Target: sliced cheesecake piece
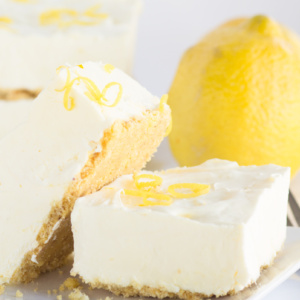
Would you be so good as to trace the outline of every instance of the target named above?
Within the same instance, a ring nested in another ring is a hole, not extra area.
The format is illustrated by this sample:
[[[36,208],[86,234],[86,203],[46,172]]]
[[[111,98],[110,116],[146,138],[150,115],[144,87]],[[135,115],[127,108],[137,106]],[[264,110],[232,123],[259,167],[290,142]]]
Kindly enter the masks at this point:
[[[170,119],[170,109],[165,103],[166,98],[157,99],[126,74],[110,65],[89,62],[75,67],[62,67],[58,69],[57,75],[49,86],[33,101],[27,121],[19,126],[0,140],[0,273],[0,283],[25,282],[34,278],[41,272],[48,271],[61,265],[64,258],[74,249],[70,223],[70,213],[77,198],[94,192],[121,175],[130,173],[143,167],[153,154],[165,135]]]
[[[0,38],[1,42],[0,53],[0,98],[12,99],[25,98],[35,98],[40,91],[47,86],[48,82],[51,78],[52,70],[66,62],[75,65],[88,60],[97,61],[103,61],[112,64],[128,73],[132,72],[137,26],[143,0],[56,0],[28,1],[0,0]]]
[[[27,119],[31,105],[32,101],[20,99],[21,100],[13,101],[0,100],[0,139],[5,135],[16,127]]]
[[[74,263],[72,275],[78,275],[94,288],[105,288],[118,295],[130,296],[173,297],[188,299],[226,295],[235,293],[254,283],[259,277],[261,268],[269,266],[284,243],[286,232],[286,217],[290,169],[272,165],[243,167],[234,162],[219,160],[211,160],[199,166],[188,168],[179,168],[161,172],[142,172],[138,174],[122,176],[96,193],[77,200],[71,217],[74,240]]]

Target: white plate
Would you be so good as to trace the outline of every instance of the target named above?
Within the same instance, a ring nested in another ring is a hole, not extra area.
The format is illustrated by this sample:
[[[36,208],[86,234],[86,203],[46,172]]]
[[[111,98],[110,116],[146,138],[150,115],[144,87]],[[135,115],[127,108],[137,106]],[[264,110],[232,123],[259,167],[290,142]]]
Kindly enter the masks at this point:
[[[256,284],[249,288],[234,296],[218,298],[224,300],[256,300],[261,299],[268,293],[298,270],[300,267],[300,228],[288,228],[287,233],[287,239],[283,249],[276,259],[271,267],[263,271],[260,278]],[[63,274],[59,274],[59,270],[43,275],[38,279],[32,283],[26,285],[12,286],[7,287],[5,293],[0,298],[0,300],[16,299],[15,296],[18,289],[23,293],[23,300],[45,300],[56,299],[57,295],[54,294],[48,295],[48,290],[53,291],[54,289],[58,290],[60,285],[69,277],[69,272],[71,267],[71,263],[62,268]],[[90,300],[97,300],[101,298],[104,300],[106,296],[113,297],[114,300],[124,299],[125,298],[115,296],[108,292],[103,290],[89,290],[87,285],[83,285],[83,292],[90,296]],[[57,293],[62,295],[64,299],[68,299],[69,290],[68,292]],[[33,291],[37,288],[36,292]]]

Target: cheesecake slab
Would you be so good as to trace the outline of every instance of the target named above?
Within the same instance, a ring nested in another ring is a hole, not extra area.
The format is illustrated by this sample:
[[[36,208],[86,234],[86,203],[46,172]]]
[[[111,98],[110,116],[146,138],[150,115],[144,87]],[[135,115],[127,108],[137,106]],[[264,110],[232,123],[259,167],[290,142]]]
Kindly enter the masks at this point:
[[[27,282],[38,276],[39,273],[51,270],[61,265],[66,257],[73,249],[73,239],[71,231],[70,214],[77,198],[94,192],[118,177],[141,169],[151,157],[165,135],[171,119],[169,106],[165,103],[166,96],[161,100],[151,94],[133,79],[120,70],[110,65],[94,62],[88,62],[78,66],[63,66],[57,69],[57,74],[47,88],[33,101],[27,120],[0,139],[0,284],[9,283]]]
[[[118,295],[130,296],[175,297],[186,299],[220,296],[237,293],[255,282],[259,278],[261,269],[271,265],[284,242],[286,234],[286,217],[290,169],[273,165],[243,167],[234,162],[214,159],[196,167],[172,169],[160,172],[145,172],[122,176],[96,193],[77,200],[71,217],[74,240],[74,263],[72,275],[78,275],[94,288],[105,288]]]

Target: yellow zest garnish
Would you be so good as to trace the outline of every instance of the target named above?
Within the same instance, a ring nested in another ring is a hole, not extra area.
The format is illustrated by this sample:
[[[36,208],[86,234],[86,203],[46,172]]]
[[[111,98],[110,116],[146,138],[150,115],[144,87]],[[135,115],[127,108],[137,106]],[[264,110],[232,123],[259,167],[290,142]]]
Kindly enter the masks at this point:
[[[8,17],[0,17],[0,23],[3,23],[8,24],[12,23],[12,19]]]
[[[104,66],[104,70],[108,73],[111,73],[115,68],[113,65],[109,64],[105,64]]]
[[[115,100],[112,104],[108,105],[109,104],[101,104],[108,107],[112,107],[116,106],[121,99],[123,92],[123,88],[121,84],[116,82],[110,82],[112,83],[108,83],[104,88],[102,92],[102,97],[104,101],[108,102],[108,101],[105,97],[108,90],[110,88],[115,85],[116,85],[120,88],[119,89],[117,96]]]
[[[79,18],[79,14],[77,11],[69,9],[55,9],[42,13],[40,16],[40,24],[45,26],[46,25],[50,25],[57,24],[61,28],[69,27],[74,25],[89,26],[95,25],[99,23],[101,21],[99,20],[88,21],[80,20]],[[63,20],[64,16],[70,19],[71,20]]]
[[[205,184],[191,183],[181,183],[170,185],[168,188],[168,192],[170,195],[162,193],[157,192],[152,189],[162,184],[163,179],[159,176],[151,174],[142,174],[138,175],[134,174],[133,179],[137,190],[131,190],[125,189],[124,191],[125,195],[140,197],[143,199],[143,203],[137,205],[142,206],[147,206],[162,205],[167,206],[173,203],[171,196],[178,198],[190,198],[199,196],[209,192],[210,186]],[[176,191],[176,189],[190,189],[192,193],[182,193]],[[151,181],[139,181],[142,179],[147,179]]]
[[[134,190],[124,189],[124,194],[126,195],[138,197],[144,197],[145,195],[145,191],[141,190]]]
[[[150,174],[143,174],[139,175],[135,175],[133,176],[134,182],[137,188],[140,189],[144,189],[148,190],[152,188],[154,188],[162,184],[163,179],[159,176]],[[141,179],[149,179],[152,181],[138,181]]]
[[[103,19],[107,18],[107,14],[97,12],[101,6],[95,5],[86,10],[84,13],[80,13],[77,11],[69,9],[56,9],[50,10],[45,12],[40,15],[40,24],[45,26],[46,25],[50,25],[57,24],[60,28],[64,28],[69,27],[74,25],[87,26],[91,26],[99,24]],[[90,20],[85,20],[86,18],[90,18]]]
[[[2,29],[12,32],[16,32],[15,30],[10,27],[10,24],[14,21],[10,18],[5,16],[0,16],[0,29]]]
[[[163,206],[168,206],[172,204],[173,202],[173,201],[169,195],[156,193],[146,192],[147,193],[146,197],[143,198],[143,204],[139,205],[142,206],[154,206],[158,205]],[[157,201],[147,200],[150,198],[155,199],[159,200]]]
[[[164,111],[164,104],[167,104],[168,98],[168,94],[164,94],[161,98],[160,100],[159,111],[162,112]],[[165,136],[165,137],[169,135],[172,129],[172,117],[171,115],[171,119],[166,131]]]
[[[74,109],[75,105],[75,103],[74,98],[69,96],[71,90],[71,86],[75,83],[73,81],[72,80],[72,85],[66,85],[64,89],[66,89],[63,100],[64,106],[66,110],[70,111]],[[69,106],[69,102],[70,100],[70,104]]]
[[[172,130],[173,123],[172,118],[171,116],[170,122],[166,130],[165,137],[167,137],[170,133]]]
[[[163,112],[164,106],[164,104],[166,104],[168,100],[168,94],[164,94],[161,98],[160,100],[159,111],[162,112]]]
[[[93,18],[97,18],[104,19],[108,17],[108,15],[106,14],[97,12],[101,7],[101,5],[99,4],[97,5],[95,5],[86,10],[83,15],[89,17]]]
[[[99,91],[97,87],[93,81],[88,78],[84,77],[78,77],[74,79],[70,82],[71,83],[66,84],[65,88],[64,101],[64,105],[65,109],[69,111],[73,110],[75,106],[74,100],[75,99],[70,96],[69,95],[71,91],[72,87],[76,81],[79,83],[82,81],[84,82],[87,88],[90,92],[90,93],[94,93],[96,89],[98,91]],[[96,96],[92,97],[89,99],[99,104],[101,104],[100,102],[100,98],[99,98]],[[70,106],[69,104],[70,102]]]
[[[83,69],[83,65],[81,64],[77,66],[80,67],[82,69]]]
[[[59,73],[61,69],[66,69],[67,71],[67,77],[65,86],[61,89],[57,89],[54,91],[60,92],[64,91],[67,87],[69,85],[71,76],[69,68],[66,66],[61,66],[57,68],[56,71],[58,73]]]
[[[178,198],[190,198],[195,197],[208,193],[210,189],[210,186],[205,184],[191,183],[177,183],[179,184],[174,184],[169,186],[168,189],[168,193],[170,193],[173,197]],[[191,193],[181,193],[176,191],[176,189],[189,189],[193,192]]]
[[[23,3],[29,3],[33,1],[31,0],[14,0],[12,1]]]
[[[91,26],[99,24],[100,22],[99,20],[93,21],[86,21],[75,19],[76,20],[68,21],[63,21],[61,20],[58,24],[59,28],[64,28],[69,27],[74,25],[87,26]]]
[[[54,9],[45,12],[40,15],[40,24],[43,25],[49,25],[58,23],[59,25],[62,21],[63,14],[64,15],[71,17],[76,17],[78,16],[78,12],[74,10],[68,9]]]
[[[62,67],[57,68],[57,72],[64,68],[67,70],[67,77],[65,85],[62,89],[56,89],[57,92],[61,92],[65,91],[63,100],[65,109],[69,111],[73,110],[75,106],[74,98],[71,97],[70,94],[72,88],[75,83],[77,84],[84,83],[87,89],[85,94],[91,101],[95,102],[100,105],[111,107],[116,106],[122,97],[123,89],[121,84],[116,82],[111,82],[106,85],[101,93],[99,89],[95,83],[90,79],[86,77],[79,76],[71,81],[71,76],[69,68],[65,66],[60,66]],[[108,100],[106,98],[106,94],[111,87],[115,86],[116,84],[119,88],[117,96],[115,100],[112,104],[107,104]],[[82,65],[79,65],[83,67]]]
[[[129,190],[125,189],[124,191],[125,195],[135,196],[138,197],[142,197],[143,199],[143,203],[138,205],[141,206],[158,206],[156,205],[163,206],[167,206],[173,203],[173,201],[170,196],[169,196],[165,194],[154,193],[152,192],[141,190]],[[157,201],[147,200],[149,199],[155,199],[159,201]]]

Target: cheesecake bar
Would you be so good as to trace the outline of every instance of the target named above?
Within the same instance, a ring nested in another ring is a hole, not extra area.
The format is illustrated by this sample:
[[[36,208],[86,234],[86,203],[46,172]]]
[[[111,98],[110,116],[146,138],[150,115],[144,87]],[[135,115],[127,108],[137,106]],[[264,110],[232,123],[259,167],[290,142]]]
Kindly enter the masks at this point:
[[[27,120],[0,139],[0,284],[9,283],[26,282],[36,277],[39,273],[53,269],[61,265],[66,257],[73,249],[73,240],[71,230],[70,213],[77,198],[94,192],[121,175],[140,170],[150,158],[165,135],[171,119],[170,110],[166,103],[166,95],[160,99],[155,97],[125,73],[111,65],[92,62],[88,62],[81,65],[71,67],[66,65],[58,68],[57,74],[47,88],[43,90],[32,103]]]
[[[254,166],[240,166],[235,162],[213,159],[198,166],[187,168],[178,168],[154,173],[145,171],[131,175],[122,176],[96,193],[77,200],[71,218],[74,241],[74,265],[71,274],[80,276],[84,282],[89,284],[94,288],[104,288],[118,295],[128,296],[175,297],[186,299],[211,297],[237,293],[255,282],[260,275],[260,270],[270,265],[283,245],[286,234],[286,217],[290,170],[276,165]]]
[[[88,60],[97,61],[103,61],[112,64],[128,73],[132,71],[137,25],[142,4],[142,0],[46,0],[38,1],[32,0],[24,1],[0,0],[0,39],[1,43],[0,52],[0,98],[14,99],[27,97],[34,98],[48,83],[55,68],[66,63],[76,65]]]

